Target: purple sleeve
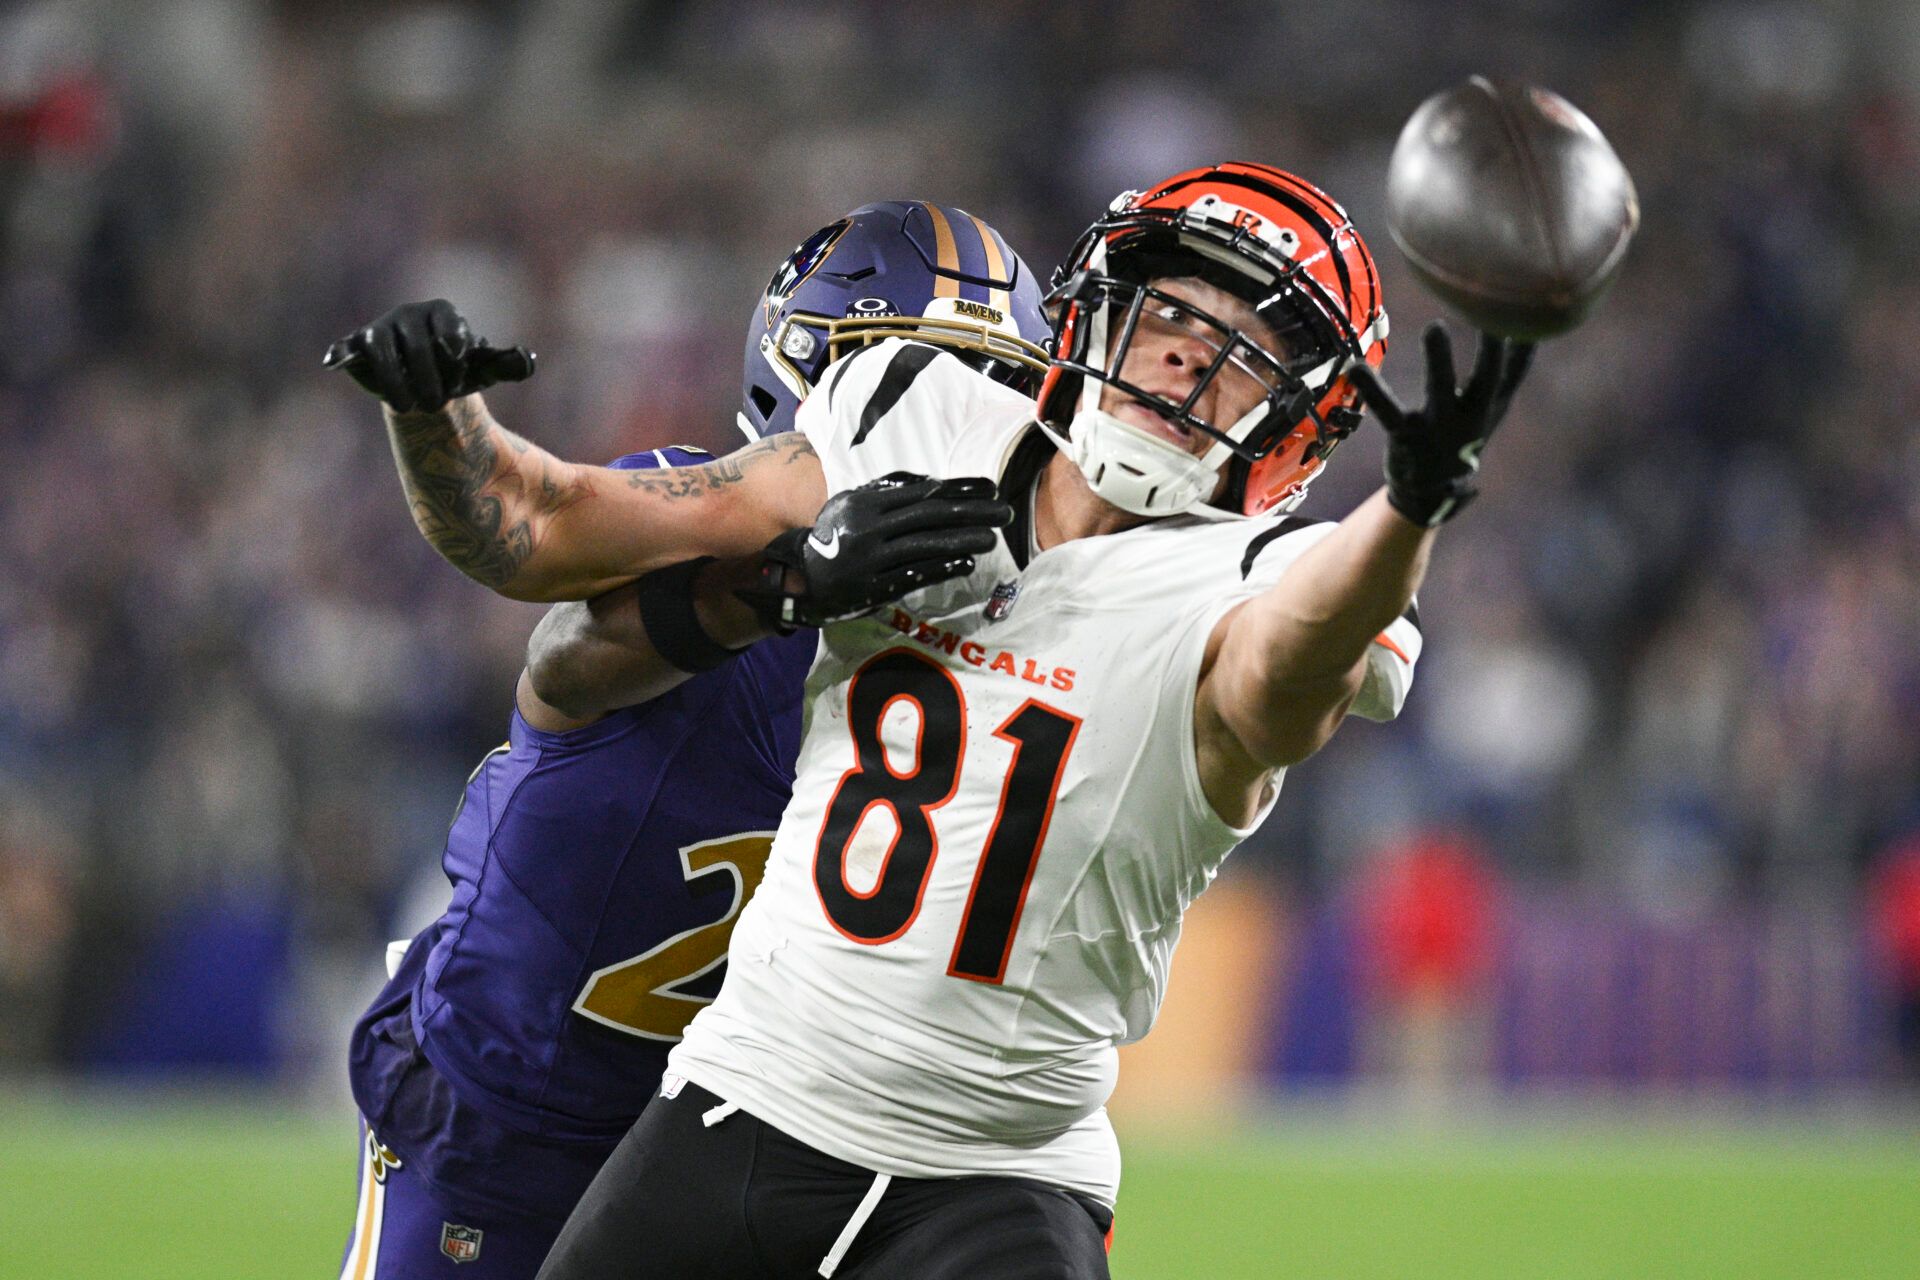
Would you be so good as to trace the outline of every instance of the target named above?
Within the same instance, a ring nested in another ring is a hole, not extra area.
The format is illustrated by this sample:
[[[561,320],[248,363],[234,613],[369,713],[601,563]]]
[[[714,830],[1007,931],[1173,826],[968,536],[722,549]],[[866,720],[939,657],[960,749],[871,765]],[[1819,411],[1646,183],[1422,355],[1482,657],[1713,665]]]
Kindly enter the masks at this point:
[[[665,467],[698,466],[714,460],[714,455],[703,449],[694,446],[674,445],[659,449],[627,454],[615,459],[607,465],[614,469],[651,469]]]

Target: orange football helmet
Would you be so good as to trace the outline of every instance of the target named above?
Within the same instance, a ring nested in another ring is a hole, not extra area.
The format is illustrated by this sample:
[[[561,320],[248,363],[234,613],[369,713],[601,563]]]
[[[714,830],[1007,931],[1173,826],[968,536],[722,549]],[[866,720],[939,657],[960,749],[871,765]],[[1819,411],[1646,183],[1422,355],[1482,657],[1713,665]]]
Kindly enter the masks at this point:
[[[1274,167],[1250,163],[1225,163],[1181,173],[1144,192],[1124,192],[1081,237],[1057,274],[1049,296],[1056,350],[1038,397],[1042,422],[1065,430],[1076,461],[1102,496],[1141,514],[1170,514],[1208,501],[1223,463],[1229,481],[1220,506],[1249,515],[1293,507],[1334,449],[1361,421],[1358,392],[1345,372],[1358,361],[1378,367],[1385,354],[1388,324],[1374,260],[1342,207],[1314,185]],[[1210,330],[1216,358],[1184,403],[1133,387],[1118,375],[1141,315],[1171,308]],[[1198,458],[1098,411],[1101,385],[1114,387],[1217,442]],[[1155,289],[1153,281],[1194,276],[1249,302],[1278,340],[1232,328]],[[1230,365],[1257,377],[1269,394],[1235,423],[1212,423],[1193,411],[1202,389]]]

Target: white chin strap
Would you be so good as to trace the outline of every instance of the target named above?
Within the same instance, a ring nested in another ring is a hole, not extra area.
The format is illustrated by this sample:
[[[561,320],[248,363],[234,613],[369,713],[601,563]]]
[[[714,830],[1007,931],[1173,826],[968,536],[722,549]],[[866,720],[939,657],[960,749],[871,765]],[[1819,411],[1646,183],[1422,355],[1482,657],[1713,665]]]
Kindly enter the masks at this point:
[[[1096,407],[1079,409],[1065,439],[1043,421],[1042,429],[1078,467],[1096,496],[1132,514],[1157,517],[1186,513],[1215,514],[1205,505],[1219,481],[1217,454],[1227,453],[1225,445],[1218,445],[1204,456],[1196,456],[1172,443]]]

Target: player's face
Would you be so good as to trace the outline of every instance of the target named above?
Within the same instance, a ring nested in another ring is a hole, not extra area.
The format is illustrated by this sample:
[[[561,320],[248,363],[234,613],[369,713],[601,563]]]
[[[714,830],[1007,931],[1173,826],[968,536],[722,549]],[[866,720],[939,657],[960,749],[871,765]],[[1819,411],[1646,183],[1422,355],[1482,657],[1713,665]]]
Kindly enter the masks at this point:
[[[1160,299],[1148,299],[1118,374],[1125,381],[1176,403],[1183,402],[1216,359],[1228,336],[1217,326]],[[1224,430],[1259,403],[1274,386],[1273,373],[1256,357],[1237,353],[1208,385],[1192,409],[1195,415]],[[1191,303],[1194,309],[1249,336],[1275,355],[1284,354],[1280,340],[1246,302],[1219,288],[1195,278],[1154,280],[1153,287],[1169,297]],[[1139,400],[1108,385],[1102,393],[1102,409],[1199,455],[1214,444],[1213,438],[1170,420]]]

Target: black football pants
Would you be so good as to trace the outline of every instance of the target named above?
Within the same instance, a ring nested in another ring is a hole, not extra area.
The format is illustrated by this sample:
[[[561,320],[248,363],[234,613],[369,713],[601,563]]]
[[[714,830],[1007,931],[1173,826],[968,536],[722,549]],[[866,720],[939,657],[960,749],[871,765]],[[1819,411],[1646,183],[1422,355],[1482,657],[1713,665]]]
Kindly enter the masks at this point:
[[[720,1099],[688,1082],[673,1099],[656,1095],[581,1199],[539,1273],[539,1280],[815,1280],[838,1243],[844,1252],[832,1274],[836,1280],[1107,1280],[1105,1245],[1112,1214],[1096,1203],[1039,1182],[999,1177],[891,1180],[847,1244],[841,1239],[876,1184],[873,1172],[821,1153],[740,1110],[705,1124]]]

